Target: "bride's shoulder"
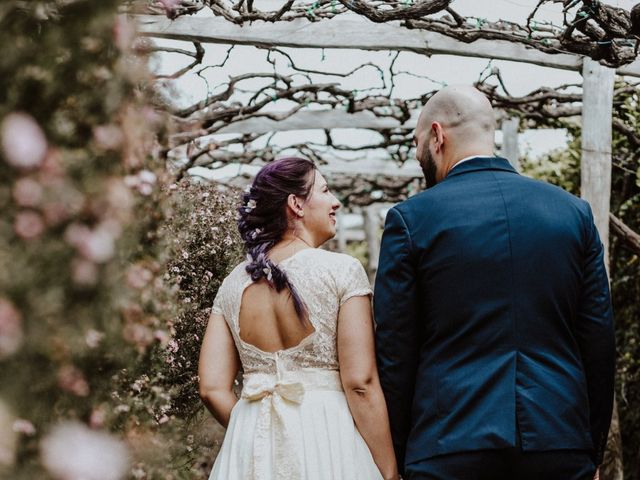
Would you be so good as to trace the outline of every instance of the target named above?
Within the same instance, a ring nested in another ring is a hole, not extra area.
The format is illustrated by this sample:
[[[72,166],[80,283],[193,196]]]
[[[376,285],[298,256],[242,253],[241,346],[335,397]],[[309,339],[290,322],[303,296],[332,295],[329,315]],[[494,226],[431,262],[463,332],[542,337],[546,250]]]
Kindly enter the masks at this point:
[[[246,269],[247,261],[245,260],[238,264],[226,275],[222,281],[221,285],[228,285],[235,282],[242,281],[246,274]]]
[[[330,268],[339,270],[342,269],[347,268],[359,262],[359,260],[352,256],[347,254],[336,252],[320,249],[315,249],[315,255],[317,260],[324,265]]]

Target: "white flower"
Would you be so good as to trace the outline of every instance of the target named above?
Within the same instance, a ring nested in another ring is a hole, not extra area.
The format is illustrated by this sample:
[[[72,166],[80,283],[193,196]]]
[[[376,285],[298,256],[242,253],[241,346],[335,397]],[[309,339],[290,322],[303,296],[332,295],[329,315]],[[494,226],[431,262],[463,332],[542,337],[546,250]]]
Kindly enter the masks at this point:
[[[244,209],[247,213],[252,211],[252,210],[256,208],[257,205],[256,200],[252,199],[248,201],[247,204]]]
[[[266,276],[268,281],[272,281],[272,272],[270,267],[265,267],[263,270]]]
[[[90,233],[90,234],[80,246],[81,253],[88,259],[98,263],[104,263],[111,259],[115,253],[115,240],[113,234],[107,228],[99,227]]]
[[[149,170],[144,169],[146,170],[141,170],[138,174],[138,179],[142,182],[150,184],[155,184],[157,180],[157,178],[156,174]]]
[[[1,129],[2,145],[5,157],[8,163],[16,168],[25,169],[29,169],[39,167],[44,160],[47,152],[47,141],[43,132],[38,124],[30,115],[23,113],[10,113],[5,117],[0,128]]]
[[[104,333],[94,329],[89,329],[85,334],[85,342],[89,348],[97,348],[103,339],[104,339],[105,335]]]
[[[261,228],[256,228],[249,235],[252,240],[255,240],[263,231],[263,229]]]
[[[43,464],[54,477],[60,480],[121,480],[126,476],[129,466],[129,458],[125,444],[110,434],[92,430],[78,422],[66,422],[55,427],[41,442],[41,455]]]

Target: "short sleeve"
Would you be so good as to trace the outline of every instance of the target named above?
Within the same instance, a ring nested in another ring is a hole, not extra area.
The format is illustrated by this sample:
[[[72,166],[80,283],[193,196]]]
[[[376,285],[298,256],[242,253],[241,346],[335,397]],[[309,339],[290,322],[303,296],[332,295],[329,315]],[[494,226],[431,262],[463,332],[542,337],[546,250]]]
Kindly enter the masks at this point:
[[[349,256],[349,262],[346,267],[346,271],[338,272],[340,285],[339,291],[340,305],[341,306],[349,299],[355,296],[363,296],[372,295],[373,292],[366,272],[361,263],[355,258]]]
[[[214,299],[211,311],[212,314],[216,314],[223,315],[223,305],[222,307],[223,299],[224,283],[223,281],[218,290]]]

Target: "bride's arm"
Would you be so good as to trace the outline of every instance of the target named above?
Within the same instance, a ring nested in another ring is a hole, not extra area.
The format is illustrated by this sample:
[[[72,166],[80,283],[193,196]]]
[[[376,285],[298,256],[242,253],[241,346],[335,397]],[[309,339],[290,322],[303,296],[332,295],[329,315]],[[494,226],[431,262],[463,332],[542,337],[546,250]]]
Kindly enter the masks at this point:
[[[385,479],[399,479],[397,465],[393,448],[386,405],[377,372],[374,347],[374,333],[370,298],[366,296],[359,296],[348,299],[340,308],[337,339],[341,378],[349,406],[357,428],[371,451],[374,460]]]
[[[222,315],[214,313],[210,317],[200,352],[199,363],[199,391],[202,401],[216,419],[220,423],[226,428],[229,422],[231,411],[238,400],[233,391],[233,385],[240,366],[238,355],[230,331]]]

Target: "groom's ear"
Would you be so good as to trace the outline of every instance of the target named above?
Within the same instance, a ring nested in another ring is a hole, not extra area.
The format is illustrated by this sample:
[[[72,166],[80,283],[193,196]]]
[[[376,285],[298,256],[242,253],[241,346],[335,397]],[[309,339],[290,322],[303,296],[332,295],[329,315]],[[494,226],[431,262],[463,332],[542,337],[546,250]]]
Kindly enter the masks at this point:
[[[437,121],[433,121],[431,125],[431,130],[432,138],[435,139],[435,146],[437,153],[441,150],[444,144],[444,131],[441,124]]]

